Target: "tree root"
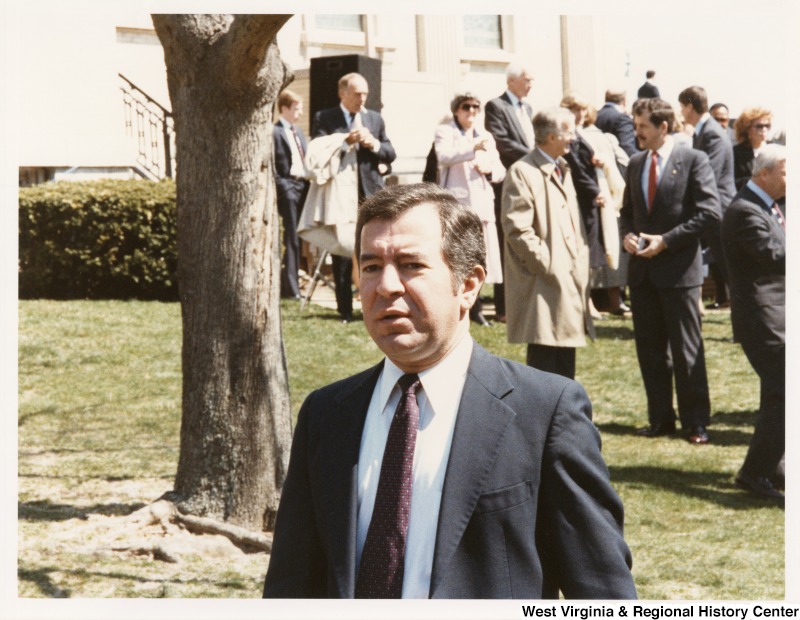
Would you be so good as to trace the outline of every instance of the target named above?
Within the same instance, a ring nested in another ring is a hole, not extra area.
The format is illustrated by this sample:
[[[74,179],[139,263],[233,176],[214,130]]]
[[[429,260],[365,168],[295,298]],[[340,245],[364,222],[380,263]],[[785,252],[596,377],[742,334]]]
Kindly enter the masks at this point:
[[[121,519],[114,517],[90,518],[100,527],[101,547],[111,551],[150,556],[155,560],[177,563],[184,554],[198,554],[212,556],[232,556],[237,554],[255,552],[271,552],[272,540],[270,536],[209,518],[183,514],[177,508],[174,499],[169,493],[154,502]]]

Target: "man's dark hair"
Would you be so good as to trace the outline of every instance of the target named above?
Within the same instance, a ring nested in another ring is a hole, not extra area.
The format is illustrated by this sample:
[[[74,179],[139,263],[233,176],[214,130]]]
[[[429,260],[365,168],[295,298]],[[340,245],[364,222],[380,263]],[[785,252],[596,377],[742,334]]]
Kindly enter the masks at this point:
[[[699,86],[691,86],[682,90],[678,97],[678,101],[683,105],[690,105],[696,113],[701,114],[701,115],[708,111],[708,99],[705,89]]]
[[[361,255],[361,235],[363,227],[372,220],[396,220],[407,210],[423,204],[430,204],[437,208],[441,225],[443,259],[451,270],[454,294],[477,264],[486,269],[486,254],[483,225],[477,214],[470,208],[458,202],[452,193],[432,183],[419,183],[415,184],[388,186],[365,200],[359,207],[356,227],[355,254],[360,263]]]
[[[655,71],[653,70],[647,70],[646,73],[646,78],[648,79],[652,79],[655,75]]]
[[[718,102],[709,107],[709,112],[712,113],[716,110],[720,108],[724,108],[729,111],[729,109],[727,105],[723,103],[719,102]]]
[[[667,129],[669,134],[673,133],[675,122],[675,114],[671,105],[662,99],[658,98],[643,98],[637,100],[633,105],[632,111],[634,116],[644,116],[656,127],[660,126],[662,122],[667,122]]]

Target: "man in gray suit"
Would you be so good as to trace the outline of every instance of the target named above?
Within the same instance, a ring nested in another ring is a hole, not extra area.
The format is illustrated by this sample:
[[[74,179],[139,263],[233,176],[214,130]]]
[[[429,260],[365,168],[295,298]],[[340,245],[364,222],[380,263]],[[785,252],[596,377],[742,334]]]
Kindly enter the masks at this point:
[[[684,121],[694,126],[693,148],[706,152],[716,181],[722,217],[736,192],[733,169],[733,148],[726,132],[710,114],[708,106],[708,100],[705,89],[699,86],[691,86],[680,92],[678,99]],[[707,308],[718,309],[728,306],[728,277],[721,240],[720,226],[716,226],[703,237],[702,241],[709,249],[711,256],[710,271],[715,283],[716,299]]]
[[[732,327],[736,338],[761,381],[760,405],[755,429],[745,461],[735,479],[739,486],[759,496],[782,502],[785,496],[773,486],[772,478],[785,451],[785,290],[786,250],[785,219],[776,201],[786,195],[786,163],[785,146],[767,145],[754,161],[752,178],[736,196],[726,212],[722,223],[722,238],[730,272]]]
[[[713,172],[706,153],[679,145],[671,138],[675,117],[671,105],[658,98],[637,100],[633,110],[637,140],[642,151],[630,159],[620,219],[623,248],[632,255],[628,273],[637,355],[647,395],[649,425],[637,434],[646,437],[656,437],[676,432],[672,387],[674,378],[681,424],[691,444],[704,444],[709,442],[710,403],[702,337],[699,301],[703,278],[700,237],[719,222],[720,208]]]
[[[623,508],[609,481],[586,392],[576,382],[490,355],[469,336],[469,313],[485,277],[485,247],[481,220],[447,191],[429,184],[390,186],[365,201],[359,209],[356,241],[365,327],[385,357],[377,366],[311,393],[301,407],[280,504],[264,597],[395,598],[558,598],[635,598],[630,552],[622,537]]]
[[[507,90],[500,96],[489,101],[485,108],[485,128],[493,137],[503,166],[507,169],[522,157],[528,154],[534,147],[534,136],[532,126],[532,107],[524,99],[530,92],[534,78],[532,72],[521,65],[513,63],[506,68]],[[494,284],[494,301],[497,320],[504,322],[506,317],[505,284]],[[504,235],[501,219],[502,183],[494,183],[496,225],[499,243],[503,247]],[[504,266],[505,258],[501,254],[501,262]]]

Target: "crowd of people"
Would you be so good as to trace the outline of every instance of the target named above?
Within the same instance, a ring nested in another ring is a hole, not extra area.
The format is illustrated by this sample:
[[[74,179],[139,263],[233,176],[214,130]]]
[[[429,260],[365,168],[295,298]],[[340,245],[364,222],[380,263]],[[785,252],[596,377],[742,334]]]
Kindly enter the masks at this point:
[[[678,422],[690,445],[708,444],[711,406],[702,335],[704,255],[716,265],[717,307],[731,305],[733,335],[761,380],[760,407],[748,453],[734,480],[741,488],[771,501],[783,503],[785,419],[785,147],[766,143],[772,116],[763,108],[744,109],[734,123],[737,147],[730,142],[727,106],[710,106],[704,88],[691,85],[678,94],[679,113],[660,96],[651,71],[629,113],[624,92],[608,90],[600,111],[572,92],[558,104],[535,112],[525,100],[534,80],[528,68],[510,65],[505,93],[487,103],[481,127],[482,101],[471,92],[457,93],[435,132],[424,183],[384,186],[384,173],[396,156],[379,113],[365,108],[369,85],[360,74],[347,74],[339,80],[339,106],[315,113],[309,142],[295,125],[303,104],[293,93],[282,93],[274,136],[278,197],[286,237],[281,294],[297,297],[295,231],[332,252],[338,311],[343,322],[353,321],[353,263],[357,264],[363,323],[385,358],[376,366],[310,393],[300,410],[264,588],[264,597],[419,598],[635,598],[630,552],[623,538],[623,506],[610,483],[588,397],[575,378],[576,350],[594,336],[593,291],[605,291],[610,312],[632,315],[635,346],[647,399],[647,425],[636,432],[645,441],[676,433]],[[505,322],[508,341],[527,345],[525,365],[497,357],[480,347],[469,334],[470,323],[490,327],[479,294],[484,283],[494,283],[495,321]]]
[[[599,111],[577,93],[567,93],[557,106],[534,111],[526,100],[534,81],[530,69],[513,63],[506,71],[506,91],[484,105],[472,92],[455,93],[448,114],[435,130],[425,178],[447,190],[481,219],[486,250],[485,281],[494,285],[494,314],[485,314],[480,294],[469,310],[469,320],[482,327],[505,322],[509,342],[527,344],[526,362],[534,368],[574,378],[576,350],[594,336],[594,321],[604,319],[597,306],[612,314],[632,315],[636,349],[648,403],[647,424],[637,434],[651,438],[677,433],[678,422],[690,444],[709,443],[710,403],[701,325],[706,309],[732,309],[735,341],[740,342],[762,381],[762,399],[752,451],[766,444],[758,435],[768,432],[774,449],[768,459],[748,458],[736,479],[739,485],[763,497],[781,498],[783,441],[773,431],[784,416],[774,365],[783,364],[785,241],[777,232],[785,229],[785,164],[783,146],[769,144],[772,114],[762,107],[747,107],[733,120],[725,103],[710,105],[704,88],[690,85],[677,95],[678,109],[660,97],[652,70],[629,111],[625,92],[609,89]],[[312,120],[310,144],[296,125],[303,102],[289,90],[280,95],[274,138],[279,212],[283,220],[285,254],[282,266],[281,295],[297,298],[298,228],[335,225],[352,237],[357,205],[384,187],[384,171],[396,157],[380,114],[364,107],[370,85],[360,74],[347,74],[339,81],[340,106],[317,112]],[[330,203],[341,202],[342,188],[327,196],[327,214],[303,225],[301,215],[310,183],[302,161],[319,137],[334,136],[323,157],[331,172],[312,176],[311,186],[335,179],[349,191],[346,208],[331,216]],[[338,311],[343,322],[353,321],[353,243],[342,245],[340,232],[336,246],[330,248]],[[726,224],[729,210],[745,201],[758,206],[780,224],[771,230],[767,248],[745,247],[757,230],[737,230]],[[704,307],[702,288],[707,273],[714,282],[715,298]],[[771,311],[753,311],[762,292],[766,278]],[[758,353],[753,353],[752,333],[758,333]],[[751,273],[754,264],[764,268],[760,278]],[[351,177],[339,172],[349,162]],[[678,411],[673,406],[673,382]]]

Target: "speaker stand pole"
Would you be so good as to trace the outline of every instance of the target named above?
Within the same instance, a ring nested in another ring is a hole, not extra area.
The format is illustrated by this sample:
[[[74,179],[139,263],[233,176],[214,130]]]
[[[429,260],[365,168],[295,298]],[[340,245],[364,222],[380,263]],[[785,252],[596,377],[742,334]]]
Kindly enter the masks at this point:
[[[301,300],[300,310],[303,311],[305,307],[310,301],[314,292],[317,283],[322,277],[321,269],[329,253],[326,251],[322,251],[314,272],[313,277],[305,297]]]

